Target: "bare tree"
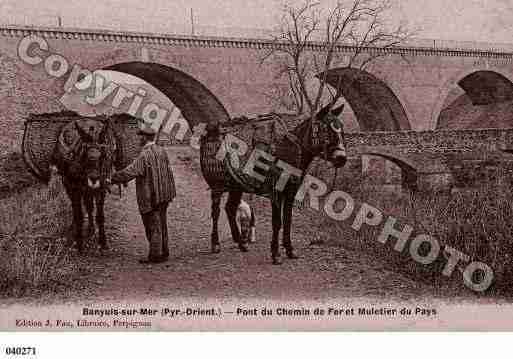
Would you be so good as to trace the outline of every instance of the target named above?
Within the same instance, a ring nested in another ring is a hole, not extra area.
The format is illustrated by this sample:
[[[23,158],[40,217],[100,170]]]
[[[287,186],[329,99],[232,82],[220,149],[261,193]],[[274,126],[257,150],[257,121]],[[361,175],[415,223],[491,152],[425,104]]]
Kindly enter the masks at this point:
[[[395,47],[412,36],[403,25],[391,26],[386,21],[391,7],[390,0],[338,0],[332,8],[326,10],[318,1],[307,0],[300,6],[283,6],[283,13],[273,48],[266,54],[262,61],[271,59],[279,64],[279,76],[285,79],[289,87],[289,95],[298,113],[308,112],[311,117],[320,109],[323,100],[327,94],[331,97],[331,106],[342,96],[339,91],[334,93],[327,85],[327,72],[339,58],[342,48],[349,48],[349,61],[345,66],[363,69],[374,60],[385,53],[377,49]],[[311,88],[309,80],[319,73],[319,85],[315,88]]]

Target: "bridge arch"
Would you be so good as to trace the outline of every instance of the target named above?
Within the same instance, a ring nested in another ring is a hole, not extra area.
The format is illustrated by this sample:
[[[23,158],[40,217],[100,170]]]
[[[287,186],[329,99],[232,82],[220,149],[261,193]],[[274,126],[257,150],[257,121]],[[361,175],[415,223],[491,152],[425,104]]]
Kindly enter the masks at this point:
[[[402,184],[403,188],[407,188],[412,190],[416,190],[418,175],[417,164],[396,154],[391,153],[377,150],[367,149],[361,153],[361,156],[370,156],[379,157],[391,162],[397,166],[401,170],[402,180]]]
[[[203,84],[190,75],[176,68],[157,63],[135,61],[115,64],[103,68],[102,70],[115,71],[135,76],[145,81],[160,91],[171,100],[170,101],[178,107],[191,128],[202,122],[208,122],[217,123],[224,122],[229,120],[229,115],[226,109],[216,96]]]
[[[462,101],[466,100],[475,106],[482,106],[509,101],[513,101],[513,72],[509,72],[504,69],[493,66],[479,66],[459,72],[444,83],[440,90],[439,95],[433,107],[431,118],[431,129],[439,129],[443,125],[440,121],[444,110],[456,101]],[[463,95],[467,95],[465,99],[462,98]]]
[[[346,67],[329,70],[326,75],[326,79],[329,84],[341,92],[342,95],[350,105],[355,115],[360,126],[360,131],[386,131],[411,130],[411,125],[407,113],[403,105],[394,92],[385,82],[367,71],[355,68]],[[325,73],[317,75],[320,79]]]

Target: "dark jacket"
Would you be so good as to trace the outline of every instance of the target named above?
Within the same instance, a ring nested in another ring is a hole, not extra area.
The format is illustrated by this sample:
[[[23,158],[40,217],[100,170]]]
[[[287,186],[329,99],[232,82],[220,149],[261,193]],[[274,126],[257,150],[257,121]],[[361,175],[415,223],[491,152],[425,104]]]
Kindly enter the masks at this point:
[[[138,157],[128,166],[122,170],[113,174],[112,178],[112,182],[116,183],[127,182],[136,178],[136,184],[137,200],[140,212],[144,214],[149,212],[154,209],[160,204],[167,202],[172,201],[176,195],[174,179],[169,159],[165,150],[160,146],[153,143],[144,146]]]

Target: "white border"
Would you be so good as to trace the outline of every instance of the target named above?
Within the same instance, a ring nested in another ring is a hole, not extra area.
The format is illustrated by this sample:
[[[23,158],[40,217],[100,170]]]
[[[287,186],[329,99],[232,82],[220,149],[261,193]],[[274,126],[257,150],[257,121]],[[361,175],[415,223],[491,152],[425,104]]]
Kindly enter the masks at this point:
[[[326,357],[345,358],[413,358],[418,359],[438,357],[481,358],[506,352],[510,349],[507,345],[511,340],[511,334],[499,333],[360,333],[235,333],[72,333],[51,334],[46,333],[0,333],[0,359],[9,358],[65,359],[142,358],[230,358],[244,359],[281,357],[286,358],[322,358]],[[5,347],[10,345],[35,346],[37,351],[36,356],[6,356]]]

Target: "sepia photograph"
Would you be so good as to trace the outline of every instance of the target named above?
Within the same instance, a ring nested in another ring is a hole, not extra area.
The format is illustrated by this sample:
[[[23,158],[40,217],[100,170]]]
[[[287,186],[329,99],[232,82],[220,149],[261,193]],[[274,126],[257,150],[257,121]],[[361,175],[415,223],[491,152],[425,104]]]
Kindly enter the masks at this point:
[[[0,0],[0,311],[0,331],[16,332],[295,331],[513,331],[513,3],[508,0],[471,1],[365,0],[217,0],[211,1],[59,0]],[[5,356],[36,355],[36,347],[0,347]]]

